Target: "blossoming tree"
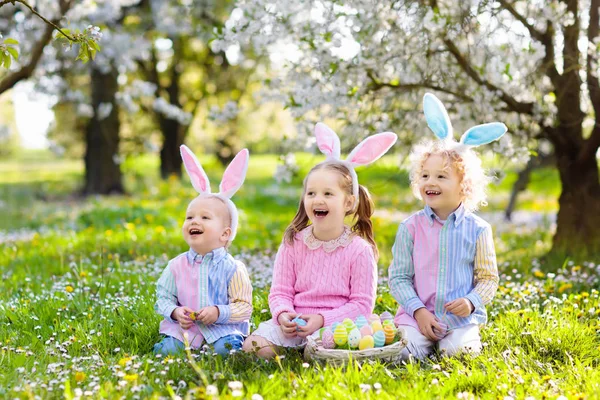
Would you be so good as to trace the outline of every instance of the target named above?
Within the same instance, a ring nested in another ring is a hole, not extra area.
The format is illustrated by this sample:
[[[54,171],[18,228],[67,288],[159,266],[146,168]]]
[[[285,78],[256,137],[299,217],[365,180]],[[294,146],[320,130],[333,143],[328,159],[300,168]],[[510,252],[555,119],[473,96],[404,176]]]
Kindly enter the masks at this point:
[[[542,141],[550,142],[562,185],[553,250],[561,253],[596,254],[600,247],[600,184],[596,154],[600,145],[600,89],[598,85],[599,0],[547,0],[449,1],[445,0],[372,2],[367,0],[282,2],[240,0],[220,44],[225,48],[233,43],[250,44],[259,52],[288,56],[280,78],[271,81],[271,95],[283,101],[300,121],[310,114],[338,118],[346,122],[345,134],[358,131],[362,134],[389,129],[400,133],[401,141],[407,144],[427,133],[418,108],[424,91],[434,91],[447,104],[458,131],[475,123],[502,119],[509,127],[513,142],[531,147]],[[514,147],[506,143],[499,148],[506,153],[513,153]]]

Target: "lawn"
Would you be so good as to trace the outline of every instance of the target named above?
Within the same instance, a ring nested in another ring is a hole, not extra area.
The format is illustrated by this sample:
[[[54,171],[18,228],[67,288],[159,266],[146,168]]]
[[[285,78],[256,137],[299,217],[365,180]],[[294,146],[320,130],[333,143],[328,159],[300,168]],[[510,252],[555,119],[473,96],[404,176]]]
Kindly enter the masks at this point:
[[[194,194],[188,180],[159,182],[157,160],[148,156],[130,159],[122,165],[129,196],[80,199],[72,196],[82,177],[81,162],[33,157],[0,162],[0,394],[1,398],[117,398],[293,398],[519,398],[600,398],[600,278],[598,260],[576,263],[569,260],[543,260],[539,258],[549,249],[560,188],[555,170],[536,171],[529,190],[521,196],[514,223],[506,223],[500,218],[516,175],[513,171],[490,190],[490,205],[481,213],[494,227],[501,281],[497,296],[488,310],[491,322],[481,331],[485,349],[481,356],[450,359],[433,358],[423,363],[390,366],[372,362],[337,368],[304,361],[297,351],[288,351],[278,360],[265,362],[244,354],[235,354],[225,361],[206,352],[193,354],[191,360],[151,355],[152,345],[159,340],[158,327],[161,318],[153,311],[154,285],[167,260],[187,249],[179,231],[184,211]],[[272,261],[283,231],[296,211],[302,176],[317,157],[298,154],[302,173],[292,183],[278,186],[272,178],[277,161],[275,156],[252,156],[247,181],[234,199],[240,210],[240,230],[230,252],[247,264],[254,286],[253,326],[270,317],[267,301]],[[374,223],[380,254],[380,281],[375,312],[395,311],[397,306],[387,289],[386,273],[397,223],[420,207],[409,191],[407,174],[391,156],[373,166],[357,170],[360,179],[373,193],[377,208]],[[210,156],[200,158],[215,188],[223,171]]]

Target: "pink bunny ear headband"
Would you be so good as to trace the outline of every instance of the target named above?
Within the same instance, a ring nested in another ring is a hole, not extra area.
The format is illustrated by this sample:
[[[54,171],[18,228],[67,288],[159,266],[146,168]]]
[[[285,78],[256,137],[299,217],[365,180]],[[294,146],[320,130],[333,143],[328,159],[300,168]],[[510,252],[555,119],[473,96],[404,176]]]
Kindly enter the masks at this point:
[[[319,150],[327,156],[327,161],[340,163],[347,167],[352,177],[352,190],[355,200],[353,208],[355,209],[358,203],[359,187],[358,179],[354,167],[371,164],[382,156],[393,146],[397,139],[397,135],[391,132],[386,132],[373,135],[360,142],[351,152],[345,160],[341,160],[340,155],[340,140],[336,133],[323,123],[317,123],[314,132]]]
[[[239,189],[243,183],[245,179],[248,167],[249,156],[249,152],[246,148],[239,152],[227,167],[223,175],[219,188],[219,192],[215,194],[211,193],[210,183],[207,176],[193,152],[186,145],[181,145],[180,150],[184,165],[194,188],[200,195],[211,195],[219,198],[224,201],[228,208],[231,218],[231,234],[229,242],[233,241],[236,235],[238,223],[238,212],[236,207],[230,199]]]

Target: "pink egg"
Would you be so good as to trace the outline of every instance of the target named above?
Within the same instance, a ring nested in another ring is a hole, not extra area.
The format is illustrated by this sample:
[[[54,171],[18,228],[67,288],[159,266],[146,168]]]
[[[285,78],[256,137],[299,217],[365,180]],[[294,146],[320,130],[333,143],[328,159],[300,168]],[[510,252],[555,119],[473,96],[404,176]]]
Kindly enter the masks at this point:
[[[373,334],[372,328],[369,325],[365,325],[360,329],[361,337],[368,336],[374,335]]]
[[[323,332],[322,337],[322,344],[323,348],[329,349],[333,349],[335,347],[334,336],[333,338],[333,333],[331,330],[327,330]]]
[[[376,321],[380,321],[380,319],[379,315],[375,314],[372,314],[368,319],[369,324],[371,324]]]

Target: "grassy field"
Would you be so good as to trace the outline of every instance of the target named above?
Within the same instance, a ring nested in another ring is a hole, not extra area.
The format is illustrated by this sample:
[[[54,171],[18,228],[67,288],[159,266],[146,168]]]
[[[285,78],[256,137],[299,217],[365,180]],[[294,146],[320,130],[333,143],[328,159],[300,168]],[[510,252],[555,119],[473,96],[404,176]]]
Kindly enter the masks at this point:
[[[129,196],[79,199],[71,195],[81,182],[82,166],[80,162],[31,157],[0,162],[0,392],[1,398],[161,398],[368,398],[600,398],[600,330],[599,267],[594,260],[576,264],[568,260],[539,260],[549,248],[560,189],[555,170],[537,171],[527,192],[521,196],[515,222],[508,224],[500,218],[516,175],[509,172],[503,181],[491,188],[490,205],[481,214],[494,225],[502,286],[489,310],[490,322],[481,332],[486,348],[481,356],[452,359],[432,359],[422,363],[394,366],[368,362],[336,368],[303,361],[299,352],[287,351],[280,359],[266,363],[244,354],[235,354],[225,361],[211,355],[210,350],[193,355],[192,360],[154,357],[150,350],[157,340],[160,317],[153,312],[155,283],[167,260],[187,249],[179,231],[186,205],[195,195],[187,180],[162,182],[157,179],[157,160],[149,157],[128,160],[122,165]],[[267,299],[273,258],[283,231],[297,208],[301,176],[289,185],[277,186],[272,178],[277,161],[273,156],[253,156],[246,182],[235,199],[240,211],[240,232],[230,251],[247,264],[255,287],[253,325],[269,318]],[[409,191],[407,173],[398,168],[396,159],[389,157],[374,166],[358,170],[359,177],[373,193],[378,210],[373,222],[380,251],[380,282],[375,312],[394,311],[397,306],[387,289],[386,272],[397,223],[420,206]],[[205,156],[201,160],[215,188],[223,170]],[[302,175],[316,158],[299,154]]]

